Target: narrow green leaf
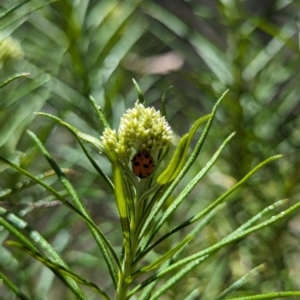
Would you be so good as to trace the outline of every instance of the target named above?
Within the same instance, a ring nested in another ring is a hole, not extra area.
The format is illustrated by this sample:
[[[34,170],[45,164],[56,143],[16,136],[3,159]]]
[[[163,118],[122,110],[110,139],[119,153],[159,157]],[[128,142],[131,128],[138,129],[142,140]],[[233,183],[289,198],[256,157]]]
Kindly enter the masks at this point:
[[[198,289],[198,288],[194,290],[188,295],[188,296],[183,299],[185,300],[196,300],[200,298],[200,293]]]
[[[282,199],[284,200],[280,200],[269,206],[265,208],[260,212],[254,216],[250,219],[235,230],[230,234],[223,239],[221,240],[226,240],[231,238],[235,236],[237,234],[245,230],[251,226],[268,213],[273,212],[276,207],[286,204],[287,200],[288,199]]]
[[[48,257],[43,256],[38,252],[28,248],[24,245],[20,243],[13,241],[8,241],[5,243],[9,246],[17,247],[30,255],[37,260],[41,262],[53,271],[57,273],[68,276],[80,283],[89,287],[95,291],[99,294],[105,299],[108,300],[110,299],[104,291],[100,289],[97,285],[90,281],[86,280],[75,273],[56,263],[47,258]]]
[[[283,298],[296,297],[300,297],[300,291],[280,291],[282,292],[277,292],[271,293],[261,294],[250,296],[241,297],[233,298],[225,298],[228,300],[255,300],[274,299]]]
[[[13,282],[0,271],[0,277],[6,285],[16,296],[22,300],[30,300],[30,298],[25,295]]]
[[[32,0],[25,0],[25,1],[14,6],[4,12],[5,13],[0,14],[0,20],[4,19],[4,18],[12,13],[16,10],[21,7],[25,4],[31,1]]]
[[[89,98],[93,106],[93,107],[95,110],[101,123],[103,124],[104,128],[110,128],[110,126],[106,119],[104,114],[100,106],[99,107],[95,99],[91,94],[89,97]]]
[[[113,175],[115,187],[115,197],[118,210],[122,227],[124,243],[123,244],[125,251],[125,259],[128,259],[130,255],[131,250],[130,237],[130,221],[127,204],[129,201],[127,198],[127,193],[124,184],[124,173],[117,160],[117,157],[113,162]]]
[[[142,246],[141,251],[142,251],[148,246],[150,242],[154,237],[155,235],[170,216],[179,206],[193,189],[205,175],[210,169],[214,164],[224,149],[225,147],[233,137],[236,133],[233,133],[227,137],[216,152],[203,168],[193,179],[184,189],[180,194],[172,203],[164,213],[163,215],[158,221],[154,227],[150,232],[148,236],[145,240],[144,246]]]
[[[173,88],[172,84],[171,86],[167,88],[167,89],[164,93],[161,100],[161,110],[162,116],[165,116],[166,118],[166,113],[165,102],[168,92]]]
[[[163,185],[172,182],[176,177],[182,169],[187,160],[187,156],[188,152],[192,139],[200,125],[209,120],[212,116],[211,114],[206,116],[202,117],[195,122],[192,127],[190,131],[181,138],[171,159],[167,167],[160,175],[157,179],[157,183]]]
[[[94,68],[98,69],[99,76],[97,76],[97,80],[105,84],[108,82],[114,72],[121,63],[121,62],[132,49],[132,48],[144,33],[147,25],[143,22],[135,22],[134,17],[136,13],[136,9],[139,4],[139,0],[138,2],[131,2],[130,4],[123,2],[118,2],[118,6],[109,3],[110,11],[123,11],[117,18],[113,18],[113,26],[110,26],[110,30],[105,29],[105,34],[102,35],[100,40],[101,42],[98,46],[98,50],[94,53],[94,57],[96,57]],[[105,55],[105,61],[113,61],[113,64],[109,66],[103,62],[103,55]],[[126,30],[126,35],[120,35],[119,32],[125,30]],[[107,46],[111,50],[107,54]],[[136,24],[133,26],[127,26],[130,24]],[[115,91],[111,92],[115,94]],[[101,9],[102,14],[103,9]]]
[[[42,186],[52,194],[55,198],[60,200],[65,206],[69,208],[80,216],[88,223],[90,222],[74,205],[69,202],[51,187],[42,181],[41,180],[25,170],[21,168],[17,165],[9,161],[2,157],[0,157],[0,161],[1,161],[16,170],[29,178],[34,182]]]
[[[50,114],[45,113],[41,112],[35,112],[36,115],[39,115],[47,117],[52,119],[58,122],[68,129],[68,130],[82,139],[92,144],[97,148],[103,153],[106,154],[105,152],[105,148],[101,141],[98,139],[92,136],[79,131],[78,129],[71,125],[65,122],[59,118]]]
[[[158,280],[156,280],[151,283],[145,288],[144,288],[142,292],[139,296],[139,300],[149,300],[151,297],[152,292],[155,290],[155,287],[158,282]],[[125,298],[128,299],[129,299],[129,297]]]
[[[203,60],[213,73],[218,80],[225,85],[230,85],[234,80],[228,60],[222,51],[218,48],[208,39],[202,35],[197,32],[192,30],[183,20],[177,17],[171,12],[167,10],[161,5],[157,4],[152,1],[143,1],[141,5],[146,13],[163,24],[169,31],[180,37],[188,42]],[[156,36],[164,41],[165,39],[165,35]]]
[[[276,216],[274,216],[269,220],[251,228],[245,231],[240,232],[235,234],[230,234],[230,237],[226,237],[222,240],[213,246],[203,250],[195,254],[181,260],[159,271],[155,274],[144,281],[133,289],[128,295],[132,295],[147,285],[153,282],[169,273],[182,266],[186,266],[185,274],[200,263],[207,259],[211,254],[226,245],[244,237],[249,234],[269,225],[284,217],[288,214],[293,212],[300,207],[300,203],[298,203],[286,211],[282,212]],[[170,278],[169,284],[172,284],[172,280],[181,277],[183,271],[178,272],[180,273],[174,275],[176,278]],[[264,210],[264,214],[274,209],[274,204]],[[257,215],[247,222],[249,224],[253,222],[257,219]],[[281,204],[284,202],[282,201],[275,202],[276,206]],[[260,212],[258,215],[260,218],[262,215]],[[193,259],[190,258],[193,257]]]
[[[266,214],[274,210],[275,207],[282,205],[286,203],[286,199],[282,200],[280,200],[269,206],[246,222],[237,229],[223,239],[223,241],[227,239],[231,238],[236,234],[248,228],[261,218]],[[154,243],[147,248],[137,259],[138,261],[150,251],[167,238],[180,230],[185,227],[194,223],[190,223],[190,220],[187,220],[174,228],[167,233]],[[214,214],[221,209],[222,209],[222,206],[217,206],[205,216],[199,224],[200,225],[201,225],[203,221],[205,225],[207,222],[207,217],[209,221],[211,219],[210,214],[216,215]],[[214,210],[217,209],[217,211]],[[224,204],[226,203],[221,203]]]
[[[146,220],[140,234],[140,237],[143,237],[145,233],[148,229],[148,227],[156,217],[161,208],[172,193],[175,188],[180,181],[192,165],[196,159],[202,147],[209,130],[212,123],[217,110],[221,101],[225,96],[228,92],[228,89],[218,100],[214,106],[212,111],[211,116],[206,125],[202,134],[192,152],[188,160],[176,178],[162,196],[158,202],[157,202],[149,216]]]
[[[72,204],[69,202],[52,188],[25,170],[14,164],[2,157],[0,157],[0,161],[1,161],[28,177],[37,183],[42,186],[47,190],[65,205],[81,217],[85,222],[88,226],[89,228],[93,228],[94,231],[97,232],[105,244],[107,248],[110,252],[119,269],[121,269],[120,263],[118,258],[111,245],[102,232],[93,221],[93,220],[87,217],[79,210]],[[100,243],[100,242],[97,238],[97,242]]]
[[[5,228],[18,239],[22,242],[22,244],[26,246],[28,250],[35,252],[40,253],[41,256],[43,256],[39,249],[35,247],[35,246],[21,231],[17,229],[11,224],[2,217],[0,217],[0,225],[1,225]],[[78,298],[82,300],[87,300],[86,299],[81,290],[69,280],[68,281],[63,278],[62,279],[65,283],[70,289]]]
[[[168,186],[162,186],[157,184],[153,184],[150,188],[147,189],[145,193],[143,193],[143,194],[139,200],[139,206],[142,206],[142,212],[138,221],[137,230],[135,231],[140,232],[140,231],[149,215],[150,215],[152,208],[157,202],[160,198],[160,196],[167,187]],[[150,199],[151,199],[148,204],[146,201],[147,197],[151,195],[152,194],[153,195]],[[140,241],[142,237],[142,235],[139,240]]]
[[[148,285],[156,281],[161,278],[167,273],[164,271],[169,269],[167,268],[164,269],[157,272],[152,276],[148,278],[138,285],[128,293],[128,298],[134,294]],[[189,272],[194,267],[195,267],[207,258],[210,256],[208,255],[206,255],[197,260],[190,263],[186,265],[186,267],[182,269],[182,271],[185,270],[185,273],[181,275],[183,276]],[[149,298],[152,299],[152,298],[153,297]],[[178,279],[179,280],[181,277]]]
[[[212,246],[187,257],[168,267],[158,274],[161,276],[166,274],[181,266],[185,265],[195,260],[201,259],[205,256],[210,255],[223,247],[227,245],[243,238],[248,235],[268,226],[282,219],[293,212],[300,208],[300,203],[297,203],[290,208],[272,217],[268,220],[241,232],[235,235],[230,238],[225,238],[219,242]]]
[[[155,261],[152,263],[144,267],[137,271],[132,275],[133,277],[137,274],[138,274],[151,271],[152,270],[159,267],[165,262],[172,257],[179,251],[187,244],[193,239],[193,236],[187,236],[179,243],[174,247],[173,247],[168,251],[165,253]]]
[[[10,196],[14,193],[20,192],[36,183],[34,181],[26,179],[15,184],[15,186],[11,188],[2,190],[0,192],[0,197],[1,199],[5,199],[6,197]],[[35,176],[39,179],[43,179],[51,177],[57,174],[52,170],[50,170]],[[65,174],[74,172],[73,170],[65,168],[63,168],[62,171]]]
[[[225,204],[227,203],[224,203],[224,204],[217,207],[208,214],[198,223],[195,227],[186,237],[186,238],[190,238],[190,241],[183,247],[170,259],[169,264],[170,265],[177,261],[179,258],[179,257],[188,244],[192,242],[193,240],[199,236],[199,234],[206,225],[226,206]],[[161,239],[160,242],[162,241]]]
[[[23,73],[15,74],[15,75],[11,77],[4,81],[5,82],[0,83],[0,88],[2,88],[13,81],[20,78],[29,76],[31,74],[27,72],[25,72]],[[1,20],[1,15],[0,18]]]
[[[85,154],[93,166],[99,174],[105,181],[113,192],[114,190],[114,186],[110,179],[108,177],[97,164],[88,151],[82,142],[81,139],[93,144],[95,146],[101,151],[104,152],[104,147],[101,142],[101,141],[89,135],[85,134],[81,132],[71,125],[65,122],[59,118],[50,114],[38,112],[36,115],[44,116],[54,120],[59,123],[70,131],[79,143]]]
[[[8,221],[3,218],[3,215],[7,213],[4,209],[0,207],[1,214],[2,216],[0,216],[0,224],[18,239],[25,245],[30,249],[33,251],[39,251],[37,247],[33,244],[34,243],[24,235],[19,229],[15,228],[15,226]]]
[[[242,76],[246,81],[250,81],[265,67],[284,46],[286,46],[286,40],[289,40],[298,30],[289,24],[286,24],[281,28],[279,33],[269,42],[267,46],[263,48],[251,62],[246,67],[243,71]],[[284,39],[280,38],[284,36]]]
[[[71,197],[76,208],[92,223],[94,222],[91,218],[78,194],[64,174],[45,148],[41,142],[33,132],[28,131],[28,133],[36,143],[49,163],[57,174],[58,177],[69,193]],[[99,229],[95,230],[94,226],[91,226],[88,222],[88,227],[99,247],[104,257],[107,264],[113,281],[116,287],[117,283],[118,274],[116,269],[114,263],[117,263],[119,268],[120,266],[119,261],[116,254],[113,249],[109,242],[103,233]]]
[[[145,104],[145,102],[142,90],[141,89],[138,84],[135,80],[136,79],[132,79],[134,85],[138,95],[138,102],[141,104]]]
[[[98,227],[97,227],[93,221],[89,219],[81,212],[71,203],[69,202],[51,187],[30,173],[25,170],[21,168],[17,165],[10,162],[4,158],[0,156],[0,161],[8,165],[19,172],[28,177],[35,182],[43,187],[52,194],[55,198],[59,200],[67,207],[73,211],[81,217],[85,222],[87,224],[93,227],[98,233],[100,235],[102,234]],[[105,237],[103,234],[103,238],[105,239]],[[106,245],[109,247],[110,245],[111,244]]]
[[[199,265],[202,261],[201,259],[194,261],[182,268],[182,269],[169,279],[156,291],[155,292],[150,299],[150,300],[154,300],[157,299],[172,286],[175,284],[181,279],[188,273],[193,269]]]
[[[188,242],[180,248],[174,256],[169,260],[168,265],[170,265],[177,261],[178,258],[181,254],[184,249],[195,237],[199,235],[199,231],[201,231],[216,215],[225,205],[224,205],[217,207],[202,220],[186,237],[185,239],[188,239]],[[158,282],[159,276],[153,275],[155,276],[151,277],[144,282],[140,285],[139,285],[131,291],[130,291],[128,295],[132,295],[142,288],[146,285],[150,284],[151,287],[152,285],[152,289],[150,288],[145,289],[145,290],[142,294],[144,298],[140,298],[146,300],[150,299],[150,295],[153,291],[153,288],[156,284]],[[160,274],[160,272],[167,268],[163,265],[159,271],[155,274]],[[136,264],[139,259],[134,260],[134,264]],[[161,240],[157,241],[158,243],[162,240],[160,239]],[[147,251],[148,253],[148,248]]]
[[[215,300],[219,300],[223,299],[229,294],[234,291],[235,291],[247,283],[250,278],[256,275],[260,272],[265,269],[265,264],[262,264],[258,266],[249,271],[249,272],[236,281],[219,295],[217,297]]]
[[[237,229],[228,236],[224,238],[224,240],[229,238],[242,231],[248,228],[267,213],[272,212],[276,206],[282,205],[287,201],[285,200],[280,200],[267,207],[262,211],[256,215]],[[195,221],[194,217],[193,217],[188,220],[187,220],[175,227],[166,234],[159,239],[154,243],[147,248],[137,259],[138,260],[142,258],[142,256],[144,256],[155,247],[167,238],[180,230],[185,227],[190,225],[194,223]],[[205,221],[207,216],[208,216],[215,211],[214,210],[209,212],[203,220],[204,221]],[[214,207],[218,209],[218,206]]]
[[[31,212],[35,209],[42,208],[48,208],[60,205],[64,205],[63,204],[60,200],[56,199],[53,195],[49,195],[47,196],[34,202],[27,203],[23,204],[20,203],[21,206],[25,206],[18,212],[19,217],[23,217]],[[68,195],[67,191],[65,189],[57,192],[60,194],[63,197]]]
[[[223,205],[218,207],[205,217],[186,237],[190,240],[180,249],[168,262],[168,265],[170,265],[177,261],[177,260],[183,251],[186,247],[195,237],[199,235],[199,231],[201,231],[216,215],[225,205]],[[128,296],[131,296],[146,285],[148,287],[144,289],[142,293],[139,297],[140,300],[149,300],[154,290],[154,288],[158,282],[159,277],[155,277],[157,276],[155,275],[151,277],[145,281],[142,285],[139,285],[131,291],[129,292]],[[158,274],[165,269],[166,265],[162,265],[158,272],[155,274]],[[140,259],[136,259],[134,263],[135,264]],[[158,242],[159,243],[160,239]],[[147,251],[148,253],[148,248]]]
[[[63,266],[68,269],[68,267],[61,257],[48,242],[35,230],[30,227],[25,221],[14,214],[9,212],[3,208],[0,207],[0,216],[1,216],[7,221],[14,226],[20,230],[25,230],[28,234],[31,239],[31,243],[34,245],[36,244],[39,248],[46,252],[46,255],[53,260],[57,262]],[[76,290],[84,297],[83,293],[79,288],[75,282],[75,281],[70,278],[66,278],[66,280]]]
[[[194,222],[201,218],[208,213],[211,209],[215,207],[221,203],[231,194],[237,189],[241,186],[251,177],[259,170],[265,166],[266,165],[281,158],[282,158],[283,155],[276,155],[267,159],[258,165],[254,168],[243,178],[231,188],[223,194],[216,200],[201,212],[195,216],[190,219],[190,222]]]

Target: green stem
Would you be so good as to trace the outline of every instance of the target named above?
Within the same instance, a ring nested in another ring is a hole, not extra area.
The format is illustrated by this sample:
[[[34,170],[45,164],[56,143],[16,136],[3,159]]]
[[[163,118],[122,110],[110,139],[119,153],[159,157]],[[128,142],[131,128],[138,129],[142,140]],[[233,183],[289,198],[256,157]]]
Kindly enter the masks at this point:
[[[131,219],[130,226],[130,247],[124,247],[125,251],[124,258],[122,265],[122,270],[118,281],[116,295],[116,300],[126,300],[128,293],[128,288],[132,280],[131,276],[135,271],[135,266],[134,261],[137,253],[138,243],[138,237],[139,235],[137,229],[137,225],[141,218],[143,213],[142,208],[143,207],[141,202],[142,196],[147,189],[149,180],[141,180],[136,186],[136,192],[134,204],[134,218]]]
[[[134,222],[131,222],[130,227],[131,225],[130,236],[131,241],[130,243],[131,247],[124,247],[125,249],[125,253],[120,276],[118,281],[116,295],[116,300],[124,300],[128,297],[127,296],[128,287],[130,283],[129,278],[133,271],[132,268],[132,263],[134,259],[136,250],[135,226]]]

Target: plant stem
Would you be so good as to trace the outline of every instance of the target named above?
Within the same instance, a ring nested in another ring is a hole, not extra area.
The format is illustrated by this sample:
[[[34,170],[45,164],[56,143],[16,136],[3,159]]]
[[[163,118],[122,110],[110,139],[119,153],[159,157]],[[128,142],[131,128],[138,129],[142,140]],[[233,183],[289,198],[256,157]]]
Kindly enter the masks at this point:
[[[138,223],[141,219],[142,212],[142,205],[141,201],[142,196],[147,188],[150,180],[141,180],[136,186],[136,193],[135,197],[134,206],[135,212],[131,214],[130,227],[130,232],[128,237],[125,236],[125,238],[128,238],[129,243],[124,242],[124,253],[125,251],[122,267],[121,273],[117,284],[117,288],[115,300],[127,300],[127,293],[129,285],[131,282],[131,274],[133,274],[135,270],[135,264],[133,264],[136,256],[136,252],[138,247],[138,235],[137,228]],[[131,245],[127,248],[126,245]]]

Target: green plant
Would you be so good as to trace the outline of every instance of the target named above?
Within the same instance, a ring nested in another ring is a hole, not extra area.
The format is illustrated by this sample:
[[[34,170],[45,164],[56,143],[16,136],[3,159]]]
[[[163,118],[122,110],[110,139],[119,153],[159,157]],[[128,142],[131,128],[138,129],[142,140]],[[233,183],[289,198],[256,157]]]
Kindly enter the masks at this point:
[[[168,120],[176,136],[185,134],[192,120],[209,113],[216,98],[226,89],[230,88],[230,96],[223,100],[200,155],[162,207],[162,211],[167,210],[178,193],[190,183],[228,133],[236,130],[236,137],[230,142],[212,168],[159,230],[154,240],[159,240],[174,227],[209,206],[214,199],[231,187],[250,170],[268,156],[283,152],[284,158],[277,163],[269,164],[228,197],[230,204],[223,207],[185,249],[185,255],[190,255],[211,246],[272,204],[275,199],[289,198],[289,206],[297,205],[299,192],[299,92],[298,1],[217,0],[157,1],[107,0],[93,1],[1,0],[0,5],[0,94],[0,155],[38,177],[69,200],[68,193],[60,184],[55,173],[41,156],[40,151],[24,131],[28,128],[36,134],[75,188],[95,222],[103,231],[119,256],[122,236],[110,182],[93,168],[79,145],[57,121],[39,117],[35,118],[34,111],[48,112],[98,139],[103,129],[92,112],[93,106],[101,105],[109,124],[115,129],[126,107],[133,107],[135,92],[129,78],[136,77],[147,96],[147,106],[157,107],[161,93],[171,83],[175,85],[168,95]],[[193,299],[212,300],[228,289],[237,289],[231,296],[264,294],[275,291],[299,290],[298,214],[290,213],[280,222],[221,249],[196,267],[176,285],[172,286],[162,298],[177,299]],[[7,212],[21,218],[20,227],[30,224],[50,243],[73,271],[102,287],[110,295],[114,295],[111,280],[98,246],[84,223],[54,196],[5,164],[0,164],[0,204]],[[12,247],[0,247],[0,269],[31,299],[64,299],[72,297],[61,281],[42,264]],[[183,229],[161,242],[143,258],[143,265],[149,264],[186,236],[196,223]],[[99,154],[95,146],[86,145],[87,152],[108,177],[113,179],[108,160]],[[0,298],[6,300],[16,298],[0,281]],[[0,242],[11,239],[8,231],[0,227]],[[96,294],[82,287],[89,299],[97,298]],[[172,156],[170,152],[158,169],[163,169]],[[93,94],[97,100],[90,105],[89,94]]]
[[[64,193],[52,187],[43,180],[1,156],[1,161],[29,178],[31,182],[40,185],[84,222],[102,253],[106,263],[113,287],[109,294],[104,288],[90,281],[70,269],[63,259],[38,231],[29,228],[24,220],[1,207],[0,224],[18,239],[15,241],[5,241],[6,246],[18,248],[46,266],[57,276],[78,299],[87,299],[79,284],[85,285],[105,299],[128,299],[138,294],[138,299],[158,299],[183,277],[188,276],[189,272],[207,260],[213,258],[216,252],[256,231],[260,230],[276,222],[298,209],[299,203],[272,216],[275,207],[282,205],[285,201],[278,201],[261,211],[235,230],[211,245],[191,254],[187,254],[190,245],[210,221],[224,208],[229,196],[264,166],[280,158],[281,155],[273,156],[260,163],[222,195],[196,214],[163,233],[162,228],[168,224],[171,217],[191,192],[215,163],[225,147],[233,137],[234,133],[229,135],[205,165],[180,192],[179,184],[197,158],[206,139],[219,105],[227,92],[218,100],[210,114],[196,121],[189,132],[180,139],[170,160],[163,170],[159,165],[167,161],[166,157],[171,131],[164,118],[153,109],[144,108],[144,97],[138,85],[135,83],[139,97],[138,104],[123,116],[118,134],[110,129],[107,121],[92,97],[91,101],[105,130],[102,140],[81,132],[77,128],[50,114],[38,113],[59,123],[71,132],[78,142],[90,162],[104,180],[114,195],[122,230],[122,250],[119,254],[101,229],[101,225],[97,226],[83,201],[65,174],[33,132],[28,132],[58,177],[64,188]],[[156,166],[152,175],[146,178],[138,179],[128,166],[132,147],[149,150],[155,158]],[[85,142],[90,143],[109,159],[113,169],[112,180],[106,175],[85,146]],[[219,295],[218,299],[223,299],[226,295],[242,286],[247,278],[263,268],[259,267],[250,271],[229,288]],[[4,283],[17,295],[22,299],[29,299],[4,273],[0,273]],[[188,152],[201,124],[206,124],[191,153]],[[197,299],[197,290],[186,290],[186,299]],[[249,299],[270,299],[278,297],[278,293],[257,296]],[[297,296],[299,292],[281,292],[280,297]],[[159,254],[153,250],[165,243],[165,250]],[[167,242],[182,232],[181,238]],[[148,134],[143,135],[143,130],[147,130]],[[164,108],[165,94],[162,103]],[[185,232],[184,228],[192,228]]]

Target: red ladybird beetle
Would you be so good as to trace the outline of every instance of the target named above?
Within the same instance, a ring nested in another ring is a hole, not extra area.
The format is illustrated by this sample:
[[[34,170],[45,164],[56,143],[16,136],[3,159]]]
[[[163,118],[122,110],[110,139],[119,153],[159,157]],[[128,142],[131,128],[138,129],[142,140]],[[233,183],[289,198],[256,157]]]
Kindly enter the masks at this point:
[[[132,163],[132,170],[137,177],[141,178],[145,178],[151,175],[155,166],[153,162],[153,159],[149,152],[145,150],[141,150],[136,153],[131,161]]]

